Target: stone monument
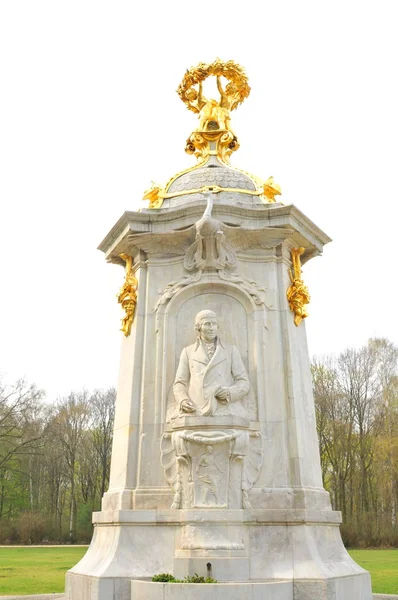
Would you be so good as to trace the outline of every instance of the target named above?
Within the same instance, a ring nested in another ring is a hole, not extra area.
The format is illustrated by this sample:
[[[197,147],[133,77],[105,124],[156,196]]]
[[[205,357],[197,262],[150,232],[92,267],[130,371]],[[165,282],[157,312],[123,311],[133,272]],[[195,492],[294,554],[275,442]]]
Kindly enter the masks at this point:
[[[109,262],[125,265],[125,282],[117,298],[124,312],[122,344],[109,491],[103,496],[102,511],[93,514],[94,536],[85,557],[67,574],[66,593],[67,600],[97,600],[219,598],[246,600],[371,600],[370,576],[348,556],[339,533],[340,513],[333,510],[322,484],[305,324],[309,294],[301,275],[301,265],[319,254],[330,239],[296,207],[275,201],[281,190],[270,177],[266,182],[230,165],[230,157],[240,146],[230,124],[230,114],[250,93],[245,71],[237,64],[218,60],[188,70],[177,92],[188,108],[199,115],[199,126],[187,140],[186,151],[196,157],[198,164],[172,177],[165,186],[154,185],[143,195],[150,205],[138,212],[125,212],[99,246]],[[217,579],[215,584],[153,583],[151,577],[160,573],[172,573],[178,580],[195,573]],[[204,83],[208,76],[216,77],[219,101],[204,97]]]

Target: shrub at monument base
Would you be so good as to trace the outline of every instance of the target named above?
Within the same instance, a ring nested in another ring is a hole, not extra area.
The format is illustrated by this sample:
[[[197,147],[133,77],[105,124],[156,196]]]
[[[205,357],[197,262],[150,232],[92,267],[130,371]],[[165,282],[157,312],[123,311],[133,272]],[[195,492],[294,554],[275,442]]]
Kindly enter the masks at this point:
[[[182,580],[174,578],[173,574],[167,573],[162,573],[152,577],[152,582],[180,583],[217,583],[217,580],[210,577],[204,578],[203,576],[199,576],[196,572],[193,576],[187,576]]]

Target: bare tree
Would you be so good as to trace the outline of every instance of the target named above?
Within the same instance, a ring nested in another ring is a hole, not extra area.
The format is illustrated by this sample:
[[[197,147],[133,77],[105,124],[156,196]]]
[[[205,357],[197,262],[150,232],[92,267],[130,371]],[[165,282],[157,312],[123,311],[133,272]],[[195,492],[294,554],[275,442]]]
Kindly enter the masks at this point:
[[[59,442],[62,446],[67,467],[70,486],[70,508],[69,531],[69,538],[71,542],[76,542],[77,505],[76,482],[77,466],[78,454],[83,442],[90,420],[90,410],[87,390],[79,393],[71,393],[69,396],[58,401],[56,420],[56,428]]]
[[[45,392],[37,389],[34,385],[29,385],[22,379],[12,385],[7,385],[0,381],[0,516],[2,516],[6,500],[6,493],[9,488],[5,483],[13,478],[15,473],[21,471],[23,460],[26,456],[34,456],[37,452],[40,441],[43,437],[45,430],[45,423],[43,419],[43,409],[42,400]],[[11,504],[7,509],[12,512]]]
[[[107,390],[96,390],[89,400],[93,410],[93,420],[92,437],[95,450],[99,458],[100,466],[100,497],[102,498],[108,484],[113,433],[115,404],[116,392],[114,388],[110,388]]]
[[[397,520],[398,488],[398,348],[386,339],[370,339],[363,348],[345,350],[337,358],[329,357],[313,360],[312,371],[324,485],[330,490],[334,507],[341,509],[352,525],[351,532],[358,531],[365,542],[372,544],[398,539]]]
[[[329,356],[324,358],[323,361],[315,360],[312,366],[312,371],[315,403],[317,418],[317,424],[321,455],[322,472],[324,485],[330,485],[332,492],[334,506],[345,514],[347,510],[347,494],[346,490],[352,471],[355,440],[353,434],[353,415],[351,405],[339,391],[339,377],[338,366],[334,358]]]

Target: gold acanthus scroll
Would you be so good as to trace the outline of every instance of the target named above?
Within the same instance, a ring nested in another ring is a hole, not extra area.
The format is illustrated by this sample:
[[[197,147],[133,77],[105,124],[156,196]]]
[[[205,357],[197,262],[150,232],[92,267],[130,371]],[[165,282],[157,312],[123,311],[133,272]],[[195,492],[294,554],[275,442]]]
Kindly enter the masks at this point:
[[[121,320],[122,325],[121,330],[127,338],[130,334],[132,325],[134,318],[137,301],[137,293],[138,281],[134,275],[133,270],[133,257],[123,253],[119,255],[125,262],[125,281],[117,296],[118,304],[119,302],[125,312],[125,316]]]
[[[302,247],[298,248],[293,248],[291,251],[293,270],[289,269],[289,275],[291,283],[287,291],[287,297],[291,311],[295,313],[294,322],[296,326],[299,326],[302,320],[308,316],[306,306],[310,301],[310,297],[308,288],[304,283],[301,277],[301,265],[300,256],[304,253],[305,248]]]

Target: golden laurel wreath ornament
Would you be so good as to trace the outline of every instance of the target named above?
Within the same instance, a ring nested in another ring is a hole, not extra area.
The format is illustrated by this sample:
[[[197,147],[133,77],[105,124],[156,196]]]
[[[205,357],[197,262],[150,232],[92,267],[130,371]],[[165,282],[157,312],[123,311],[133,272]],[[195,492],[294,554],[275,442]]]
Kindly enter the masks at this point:
[[[183,80],[176,91],[189,110],[199,114],[199,131],[230,130],[230,112],[238,107],[250,94],[250,87],[248,83],[248,79],[243,67],[233,61],[224,62],[217,58],[212,64],[202,63],[186,71]],[[220,100],[208,99],[203,95],[203,82],[210,76],[215,76],[217,80],[217,88],[220,94]],[[225,78],[230,82],[223,88],[221,77]]]

